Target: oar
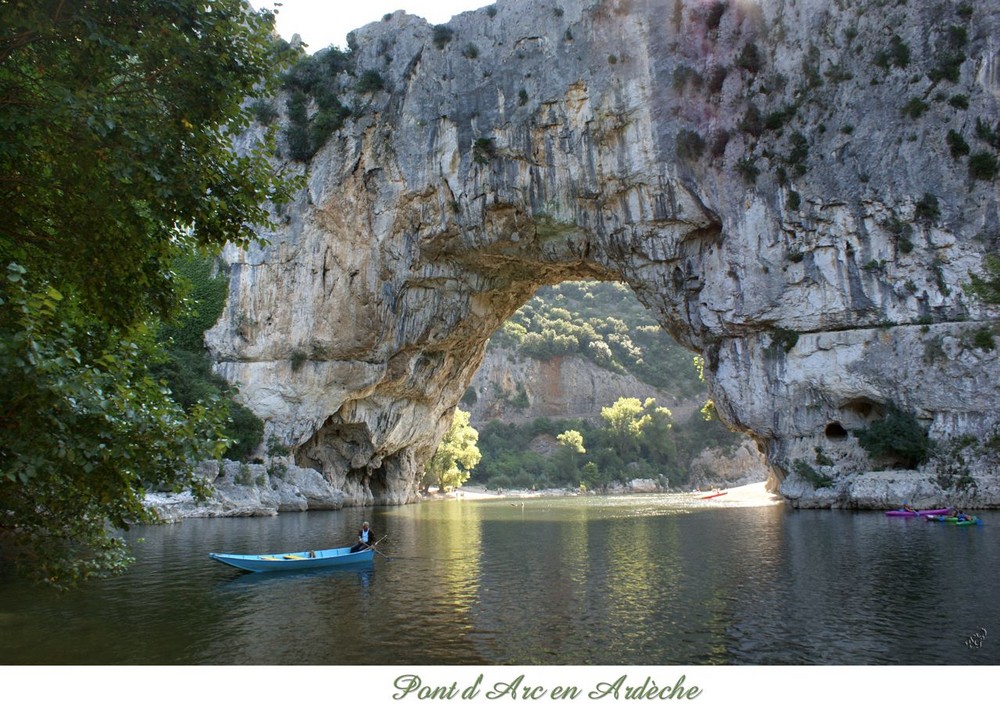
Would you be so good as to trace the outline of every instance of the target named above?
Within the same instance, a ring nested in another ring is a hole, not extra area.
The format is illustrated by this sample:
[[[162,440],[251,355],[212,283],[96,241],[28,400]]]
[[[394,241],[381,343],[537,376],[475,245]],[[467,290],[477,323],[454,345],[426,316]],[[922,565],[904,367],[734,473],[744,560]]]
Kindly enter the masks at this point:
[[[393,559],[376,548],[376,545],[381,542],[389,536],[387,534],[373,544],[368,547],[375,552],[379,554],[385,558],[390,561]]]

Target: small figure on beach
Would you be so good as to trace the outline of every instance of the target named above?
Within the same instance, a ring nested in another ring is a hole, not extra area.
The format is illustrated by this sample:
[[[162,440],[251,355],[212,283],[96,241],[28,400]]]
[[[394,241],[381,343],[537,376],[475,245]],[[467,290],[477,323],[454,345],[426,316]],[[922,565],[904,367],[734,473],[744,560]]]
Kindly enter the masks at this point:
[[[375,534],[366,520],[363,524],[361,529],[358,534],[358,543],[351,548],[352,553],[367,549],[371,544]]]

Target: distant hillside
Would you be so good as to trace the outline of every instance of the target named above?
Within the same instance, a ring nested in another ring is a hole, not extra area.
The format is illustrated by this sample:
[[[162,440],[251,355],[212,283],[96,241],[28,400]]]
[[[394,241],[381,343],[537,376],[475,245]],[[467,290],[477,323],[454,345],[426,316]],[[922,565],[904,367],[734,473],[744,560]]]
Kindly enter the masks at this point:
[[[700,412],[709,395],[699,376],[694,355],[680,346],[655,323],[625,284],[592,282],[569,282],[539,290],[492,338],[484,361],[461,401],[479,432],[482,459],[471,480],[493,487],[603,486],[638,478],[653,478],[666,487],[730,483],[734,480],[763,480],[766,474],[748,439],[729,431],[716,419],[706,421]],[[601,411],[626,398],[655,401],[655,407],[670,410],[660,427],[624,442],[612,432]],[[582,450],[577,455],[561,447],[558,436],[566,431],[577,432]]]
[[[513,351],[516,358],[531,358],[542,361],[568,356],[580,356],[611,372],[629,376],[656,389],[671,392],[678,400],[696,396],[704,398],[707,390],[699,378],[692,353],[679,345],[660,327],[625,284],[612,282],[576,281],[543,288],[508,320],[490,341],[490,348],[505,348]]]

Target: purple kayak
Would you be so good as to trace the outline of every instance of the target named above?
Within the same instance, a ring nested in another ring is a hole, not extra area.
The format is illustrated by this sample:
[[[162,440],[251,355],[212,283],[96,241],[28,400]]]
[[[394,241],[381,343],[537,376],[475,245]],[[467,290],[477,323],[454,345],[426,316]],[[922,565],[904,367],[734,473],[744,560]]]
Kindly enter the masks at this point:
[[[948,513],[949,508],[938,508],[940,509],[921,510],[911,511],[903,509],[892,510],[884,512],[886,516],[907,517],[912,517],[934,515],[943,515]]]

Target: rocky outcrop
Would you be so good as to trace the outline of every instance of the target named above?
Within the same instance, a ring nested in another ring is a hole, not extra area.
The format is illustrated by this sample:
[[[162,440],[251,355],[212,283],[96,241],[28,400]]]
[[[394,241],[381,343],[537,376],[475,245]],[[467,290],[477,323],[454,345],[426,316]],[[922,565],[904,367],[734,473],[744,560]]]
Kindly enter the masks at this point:
[[[697,489],[707,489],[715,487],[733,487],[766,481],[776,488],[777,481],[772,478],[766,461],[755,445],[749,441],[743,441],[732,450],[715,448],[702,451],[691,463],[690,486]]]
[[[207,499],[199,500],[188,490],[180,493],[162,492],[146,493],[145,506],[157,515],[162,522],[175,522],[185,518],[269,516],[284,512],[324,509],[336,509],[359,502],[333,486],[317,471],[311,468],[300,468],[275,459],[268,465],[242,463],[228,460],[204,462],[199,465],[198,473],[210,487],[211,493]]]
[[[540,285],[578,278],[622,279],[680,342],[704,356],[712,396],[722,419],[753,437],[797,504],[861,504],[846,481],[892,464],[863,450],[856,435],[895,407],[914,414],[938,444],[938,456],[910,475],[929,475],[945,492],[956,475],[981,504],[1000,504],[989,481],[1000,455],[988,442],[1000,431],[1000,358],[991,345],[998,312],[968,297],[962,285],[1000,243],[1000,204],[995,173],[1000,113],[1000,9],[989,3],[831,3],[821,0],[701,3],[642,0],[562,0],[558,4],[501,0],[495,6],[457,16],[443,32],[400,12],[353,35],[355,73],[378,71],[382,89],[351,94],[352,116],[303,169],[306,185],[266,247],[226,251],[232,285],[227,310],[208,338],[218,366],[302,467],[311,467],[359,502],[403,503],[417,498],[417,479],[484,355],[486,339]],[[938,469],[961,441],[973,441],[953,469]]]

